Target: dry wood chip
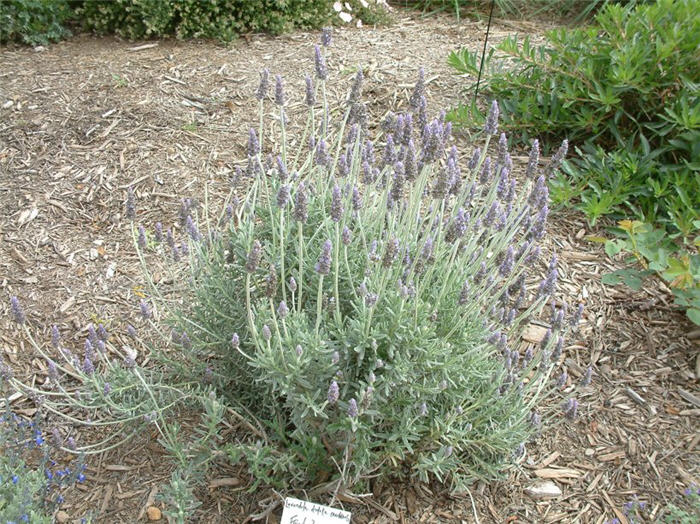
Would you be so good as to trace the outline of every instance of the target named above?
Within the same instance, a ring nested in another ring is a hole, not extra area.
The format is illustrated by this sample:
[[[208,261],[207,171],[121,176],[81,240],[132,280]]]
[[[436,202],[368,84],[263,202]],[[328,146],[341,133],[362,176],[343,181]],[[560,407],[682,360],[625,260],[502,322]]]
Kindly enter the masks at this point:
[[[522,334],[522,338],[527,341],[532,343],[539,344],[543,339],[547,331],[546,327],[534,324],[528,324],[524,329]]]
[[[693,404],[698,407],[700,407],[700,398],[699,398],[691,393],[679,387],[678,391],[679,395],[685,400],[692,404]]]
[[[215,489],[221,487],[235,487],[241,485],[241,480],[236,477],[230,477],[226,478],[222,478],[216,479],[210,482],[209,487],[211,489]]]
[[[602,462],[612,461],[617,459],[620,458],[624,458],[626,454],[627,453],[623,450],[619,450],[621,451],[616,451],[614,452],[601,455],[598,456],[598,460]]]
[[[135,466],[131,466],[116,464],[112,464],[114,465],[107,465],[106,464],[105,469],[109,471],[130,471],[137,468]]]
[[[579,478],[582,474],[578,471],[573,469],[567,468],[556,469],[554,468],[543,468],[534,471],[535,475],[541,478]]]

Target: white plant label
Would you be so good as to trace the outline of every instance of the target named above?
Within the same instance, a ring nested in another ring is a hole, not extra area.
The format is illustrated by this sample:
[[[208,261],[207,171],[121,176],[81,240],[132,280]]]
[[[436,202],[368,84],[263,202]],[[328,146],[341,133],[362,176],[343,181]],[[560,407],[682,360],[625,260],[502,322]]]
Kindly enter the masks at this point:
[[[351,520],[351,513],[346,511],[310,502],[288,497],[286,498],[280,524],[349,524]]]

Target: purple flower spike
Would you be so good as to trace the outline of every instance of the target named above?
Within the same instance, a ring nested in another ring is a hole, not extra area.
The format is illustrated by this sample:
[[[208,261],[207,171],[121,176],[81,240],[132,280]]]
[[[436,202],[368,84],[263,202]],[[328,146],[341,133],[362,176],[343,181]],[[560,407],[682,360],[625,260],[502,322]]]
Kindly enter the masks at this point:
[[[362,206],[362,198],[360,194],[359,190],[357,187],[353,187],[352,202],[352,206],[354,211],[358,211]]]
[[[262,252],[262,247],[259,241],[255,240],[253,244],[252,248],[248,255],[245,267],[248,273],[253,273],[256,271],[261,258]]]
[[[260,101],[264,100],[266,96],[269,84],[269,70],[265,68],[260,73],[260,81],[258,89],[256,93],[256,98]]]
[[[140,313],[143,319],[147,320],[151,318],[152,314],[151,310],[146,300],[145,299],[141,299],[139,305],[140,309]]]
[[[53,324],[51,331],[51,342],[52,346],[54,349],[58,349],[60,345],[60,333],[57,326]]]
[[[579,304],[578,308],[572,316],[570,323],[572,329],[576,329],[578,326],[581,320],[584,308],[583,304]]]
[[[593,373],[592,366],[589,365],[583,378],[581,382],[581,385],[585,387],[591,385]]]
[[[328,166],[330,162],[330,158],[327,149],[327,145],[324,139],[320,139],[316,144],[315,153],[315,161],[317,165],[322,166]]]
[[[296,354],[300,357],[302,355],[303,351],[303,350],[302,346],[298,344],[295,349]]]
[[[342,217],[344,209],[343,209],[341,192],[339,187],[336,183],[332,190],[332,200],[330,214],[331,212],[331,219],[336,223],[340,221]]]
[[[330,272],[331,263],[332,243],[330,240],[326,240],[324,244],[319,258],[315,268],[318,273],[322,275],[328,275]]]
[[[384,254],[382,260],[382,266],[385,268],[389,268],[393,264],[397,257],[399,250],[399,241],[395,236],[387,243]]]
[[[333,31],[331,27],[324,27],[323,29],[322,27],[321,44],[325,47],[327,47],[331,45],[332,41],[332,31]]]
[[[134,192],[132,187],[128,187],[127,196],[125,208],[125,215],[127,219],[131,220],[135,219],[136,214],[135,211],[135,197]]]
[[[237,333],[234,333],[231,339],[231,344],[232,348],[237,350],[238,349],[240,345],[240,341],[239,336]]]
[[[93,364],[90,358],[86,355],[84,359],[84,360],[82,368],[84,373],[88,375],[92,375],[94,373],[95,369]]]
[[[353,398],[351,398],[348,404],[348,416],[351,418],[356,418],[358,415],[358,408],[356,400]]]
[[[425,72],[423,66],[419,70],[419,77],[412,94],[409,100],[409,107],[414,111],[418,110],[421,105],[421,101],[425,96]]]
[[[278,207],[283,208],[289,203],[290,199],[290,186],[286,184],[282,184],[279,189],[277,196],[277,203]]]
[[[295,196],[295,204],[293,212],[294,219],[304,224],[308,218],[308,197],[305,186],[303,182],[301,182],[298,187]]]
[[[336,381],[334,379],[330,385],[328,390],[327,397],[328,403],[332,405],[338,401],[339,397],[339,387]]]
[[[271,338],[271,331],[268,325],[264,324],[262,328],[262,335],[265,340],[265,341],[269,341]]]
[[[315,68],[318,79],[325,81],[328,77],[328,73],[326,63],[320,48],[317,44],[315,47]]]
[[[568,150],[568,140],[564,139],[560,147],[552,158],[550,162],[545,169],[545,174],[546,178],[550,178],[560,167],[565,157]]]
[[[422,402],[420,406],[419,411],[420,416],[426,416],[428,413],[428,408],[426,403],[424,402]]]
[[[568,378],[566,371],[562,371],[557,380],[557,385],[560,389],[561,388],[565,386]]]
[[[356,74],[353,83],[350,93],[348,101],[349,104],[353,104],[359,101],[361,96],[363,80],[364,78],[363,73],[361,67]]]
[[[348,246],[352,241],[352,234],[350,230],[347,226],[344,226],[342,233],[342,243],[346,246]]]
[[[306,75],[305,80],[306,87],[305,96],[305,102],[307,106],[311,107],[315,105],[316,101],[315,95],[312,78],[308,75]]]
[[[288,286],[291,292],[293,293],[295,292],[297,288],[297,284],[295,279],[293,278],[295,277],[290,277],[289,281]]]
[[[285,99],[283,81],[281,75],[277,74],[275,78],[275,103],[279,106],[285,106]]]
[[[512,247],[513,246],[509,246],[507,250],[502,263],[499,268],[499,272],[501,276],[505,278],[509,275],[513,268],[514,260],[514,251]]]
[[[571,420],[575,420],[577,415],[578,406],[578,402],[575,398],[570,398],[564,407],[564,412],[566,417]]]
[[[58,382],[59,376],[56,364],[53,360],[48,360],[47,369],[48,367],[48,375],[50,379],[54,382]]]
[[[278,307],[277,312],[280,318],[283,319],[288,315],[289,311],[285,301],[281,301]]]
[[[14,319],[18,324],[24,324],[26,321],[26,317],[24,313],[18,298],[16,296],[12,296],[10,300],[11,306],[11,312]]]
[[[485,133],[489,135],[493,135],[497,134],[498,130],[499,107],[497,102],[494,100],[491,105],[490,110],[487,117],[484,129]]]
[[[534,180],[536,176],[538,165],[540,153],[539,142],[536,138],[533,142],[526,171],[526,175],[528,179]]]
[[[253,128],[249,128],[249,136],[247,148],[247,153],[249,157],[254,157],[260,153],[260,146],[256,132]]]

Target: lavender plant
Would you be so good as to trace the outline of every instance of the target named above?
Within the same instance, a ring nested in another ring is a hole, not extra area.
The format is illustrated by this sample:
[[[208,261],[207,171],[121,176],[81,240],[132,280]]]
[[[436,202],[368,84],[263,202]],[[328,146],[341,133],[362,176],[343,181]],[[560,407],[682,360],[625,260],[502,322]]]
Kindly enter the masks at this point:
[[[315,494],[359,487],[372,475],[408,473],[424,480],[434,477],[460,490],[476,479],[496,478],[541,429],[542,419],[576,418],[579,402],[570,397],[556,413],[543,408],[567,334],[579,322],[581,309],[568,316],[563,308],[553,308],[551,328],[539,346],[521,343],[520,329],[554,297],[558,278],[556,257],[541,261],[539,245],[546,232],[548,196],[544,173],[559,166],[539,166],[535,149],[527,177],[516,180],[505,136],[498,134],[498,105],[494,102],[486,126],[486,144],[473,152],[465,169],[442,113],[429,119],[422,71],[406,113],[388,116],[373,137],[367,121],[367,108],[361,100],[362,72],[358,71],[344,107],[330,108],[326,96],[328,70],[322,46],[315,47],[315,75],[306,77],[306,119],[300,139],[290,140],[283,80],[278,76],[273,97],[268,92],[269,72],[263,71],[256,95],[260,106],[259,125],[248,134],[247,158],[235,174],[232,195],[222,219],[223,231],[190,236],[191,276],[185,307],[172,313],[181,352],[160,355],[179,378],[206,377],[250,429],[250,439],[227,445],[230,458],[247,462],[255,481],[282,487],[316,486]],[[274,101],[278,118],[273,124],[265,123],[266,108]],[[491,157],[490,142],[498,142]]]

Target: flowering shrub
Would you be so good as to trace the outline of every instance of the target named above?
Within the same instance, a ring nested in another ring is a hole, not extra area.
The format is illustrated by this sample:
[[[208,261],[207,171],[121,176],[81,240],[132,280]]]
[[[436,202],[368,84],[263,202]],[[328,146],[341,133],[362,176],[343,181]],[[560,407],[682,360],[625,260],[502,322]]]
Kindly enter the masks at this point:
[[[65,466],[53,459],[61,444],[55,439],[50,443],[46,441],[39,417],[31,421],[23,419],[10,409],[10,401],[5,394],[3,412],[0,416],[0,522],[13,522],[50,523],[54,512],[63,501],[63,493],[68,487],[85,480],[83,460],[75,459]],[[9,376],[9,370],[4,367],[0,371],[0,389],[4,390]]]
[[[274,91],[277,119],[266,123],[270,74],[263,70],[259,87],[260,125],[248,133],[247,161],[234,177],[234,191],[222,220],[224,231],[203,233],[198,227],[197,210],[190,200],[183,201],[180,218],[189,237],[192,273],[186,307],[175,316],[174,337],[182,350],[163,355],[184,381],[203,376],[251,428],[251,439],[227,446],[232,459],[246,461],[255,480],[283,487],[323,484],[330,492],[357,484],[376,474],[407,472],[424,480],[433,475],[457,489],[476,478],[494,478],[508,462],[522,454],[525,443],[540,431],[538,406],[562,352],[566,333],[579,321],[581,310],[568,317],[564,308],[553,308],[551,326],[540,346],[521,347],[519,329],[553,297],[557,280],[556,257],[544,263],[545,280],[538,281],[540,249],[548,213],[547,190],[534,147],[526,178],[516,183],[504,136],[497,133],[498,106],[493,103],[484,148],[474,150],[464,172],[443,113],[430,119],[427,112],[422,71],[406,113],[388,117],[373,142],[361,96],[363,75],[358,71],[344,107],[334,111],[325,102],[328,71],[321,46],[315,48],[315,80],[307,75],[305,100],[308,110],[304,134],[296,141],[287,136],[287,98],[282,77],[276,76]],[[155,237],[165,239],[175,260],[184,254],[171,233],[158,225]],[[572,397],[563,406],[568,417],[575,417],[578,403]],[[556,171],[565,151],[564,147],[545,171]],[[492,136],[499,141],[493,158],[487,152]],[[145,231],[137,243],[148,246]]]

